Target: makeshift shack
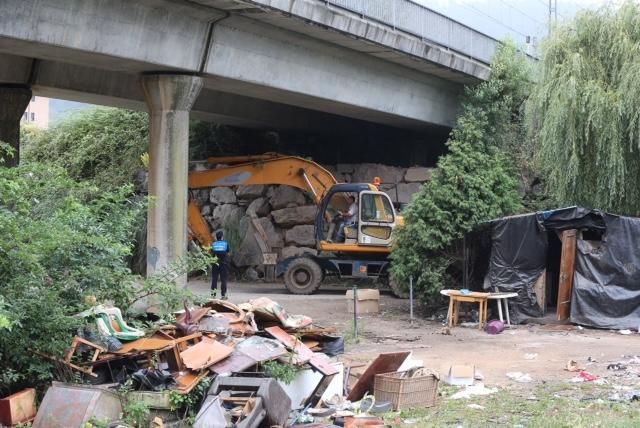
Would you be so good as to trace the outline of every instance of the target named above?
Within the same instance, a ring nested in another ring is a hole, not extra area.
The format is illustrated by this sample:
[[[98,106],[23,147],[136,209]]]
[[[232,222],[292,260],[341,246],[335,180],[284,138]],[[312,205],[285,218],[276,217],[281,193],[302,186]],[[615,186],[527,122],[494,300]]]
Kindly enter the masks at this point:
[[[465,237],[466,269],[469,289],[508,292],[517,292],[519,297],[508,300],[513,321],[520,322],[528,318],[542,317],[554,307],[558,320],[568,319],[574,323],[596,327],[617,329],[638,328],[640,324],[640,219],[615,215],[579,206],[495,219],[482,225]]]

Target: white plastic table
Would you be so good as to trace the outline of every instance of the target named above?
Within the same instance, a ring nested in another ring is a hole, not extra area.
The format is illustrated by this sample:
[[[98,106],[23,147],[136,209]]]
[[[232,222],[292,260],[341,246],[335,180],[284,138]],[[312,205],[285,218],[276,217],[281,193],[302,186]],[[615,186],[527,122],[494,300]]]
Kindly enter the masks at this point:
[[[510,318],[508,304],[507,302],[508,298],[516,297],[518,294],[515,292],[493,292],[488,294],[487,298],[491,300],[497,300],[499,316],[500,321],[504,322],[502,305],[504,305],[504,310],[506,315],[507,325],[511,326],[510,322]]]

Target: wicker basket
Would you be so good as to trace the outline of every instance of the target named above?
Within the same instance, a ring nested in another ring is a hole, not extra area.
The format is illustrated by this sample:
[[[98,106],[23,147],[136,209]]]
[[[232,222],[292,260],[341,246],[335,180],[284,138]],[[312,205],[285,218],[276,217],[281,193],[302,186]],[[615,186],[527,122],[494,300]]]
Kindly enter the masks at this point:
[[[398,372],[379,374],[375,375],[374,388],[374,394],[376,401],[391,401],[393,405],[394,410],[399,410],[414,407],[431,407],[435,405],[439,377],[436,373],[429,371],[423,369],[423,373],[416,373],[413,377],[409,377],[409,372]]]

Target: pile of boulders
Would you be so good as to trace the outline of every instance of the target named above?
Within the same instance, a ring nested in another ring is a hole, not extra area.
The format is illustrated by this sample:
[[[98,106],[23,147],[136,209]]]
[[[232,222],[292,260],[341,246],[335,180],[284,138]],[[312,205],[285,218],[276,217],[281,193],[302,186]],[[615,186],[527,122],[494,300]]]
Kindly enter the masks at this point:
[[[197,190],[193,192],[203,216],[208,223],[212,232],[223,229],[232,246],[231,264],[239,270],[245,279],[256,280],[264,277],[263,252],[254,235],[255,230],[251,223],[251,217],[255,217],[265,233],[270,251],[278,254],[278,260],[307,253],[317,254],[314,230],[314,222],[318,208],[309,194],[295,188],[284,185],[251,185],[247,186],[223,187]],[[333,166],[325,166],[334,176],[338,182],[372,182],[375,177],[380,177],[382,183],[381,190],[387,192],[393,201],[399,205],[408,203],[414,193],[418,191],[422,184],[430,179],[432,168],[420,167],[405,168],[366,163],[364,164],[340,164]]]

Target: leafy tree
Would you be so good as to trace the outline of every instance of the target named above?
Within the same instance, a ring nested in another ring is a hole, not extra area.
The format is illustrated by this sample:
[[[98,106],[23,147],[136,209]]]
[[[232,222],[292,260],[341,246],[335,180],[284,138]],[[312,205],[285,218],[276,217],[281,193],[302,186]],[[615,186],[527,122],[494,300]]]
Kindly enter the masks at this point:
[[[132,227],[145,212],[145,204],[132,196],[132,187],[125,185],[108,191],[73,179],[60,167],[30,162],[15,168],[0,168],[0,246],[0,372],[0,387],[9,390],[46,381],[52,377],[51,363],[38,354],[60,356],[77,329],[84,325],[84,321],[73,316],[95,302],[109,301],[125,310],[140,296],[158,295],[160,305],[168,311],[176,308],[183,298],[192,299],[189,295],[176,288],[172,281],[176,274],[164,272],[158,277],[146,280],[131,274],[126,262],[133,246]],[[210,259],[203,255],[176,269],[183,273],[194,267],[202,268],[209,265]]]
[[[48,131],[38,132],[28,127],[22,128],[22,139],[24,147],[24,161],[47,161],[65,168],[71,178],[78,180],[90,180],[102,188],[117,187],[131,182],[134,173],[142,167],[141,157],[148,149],[148,117],[147,113],[114,108],[97,107],[74,113]]]
[[[596,11],[584,11],[576,15],[575,19],[554,29],[543,45],[540,72],[528,106],[528,119],[532,134],[539,147],[539,162],[551,190],[561,203],[585,205],[634,215],[640,212],[640,90],[640,6],[631,0],[618,7],[606,7]]]
[[[414,278],[414,287],[419,297],[427,302],[443,287],[447,274],[457,257],[456,244],[463,236],[481,222],[517,211],[520,207],[517,172],[513,165],[523,160],[525,151],[521,146],[524,133],[521,118],[522,105],[527,95],[529,84],[529,67],[524,57],[518,53],[513,43],[507,41],[497,52],[492,62],[492,74],[488,80],[466,90],[461,113],[447,143],[448,153],[441,157],[431,180],[421,188],[403,212],[405,225],[399,228],[392,254],[392,277],[401,287],[407,285],[411,274]]]

